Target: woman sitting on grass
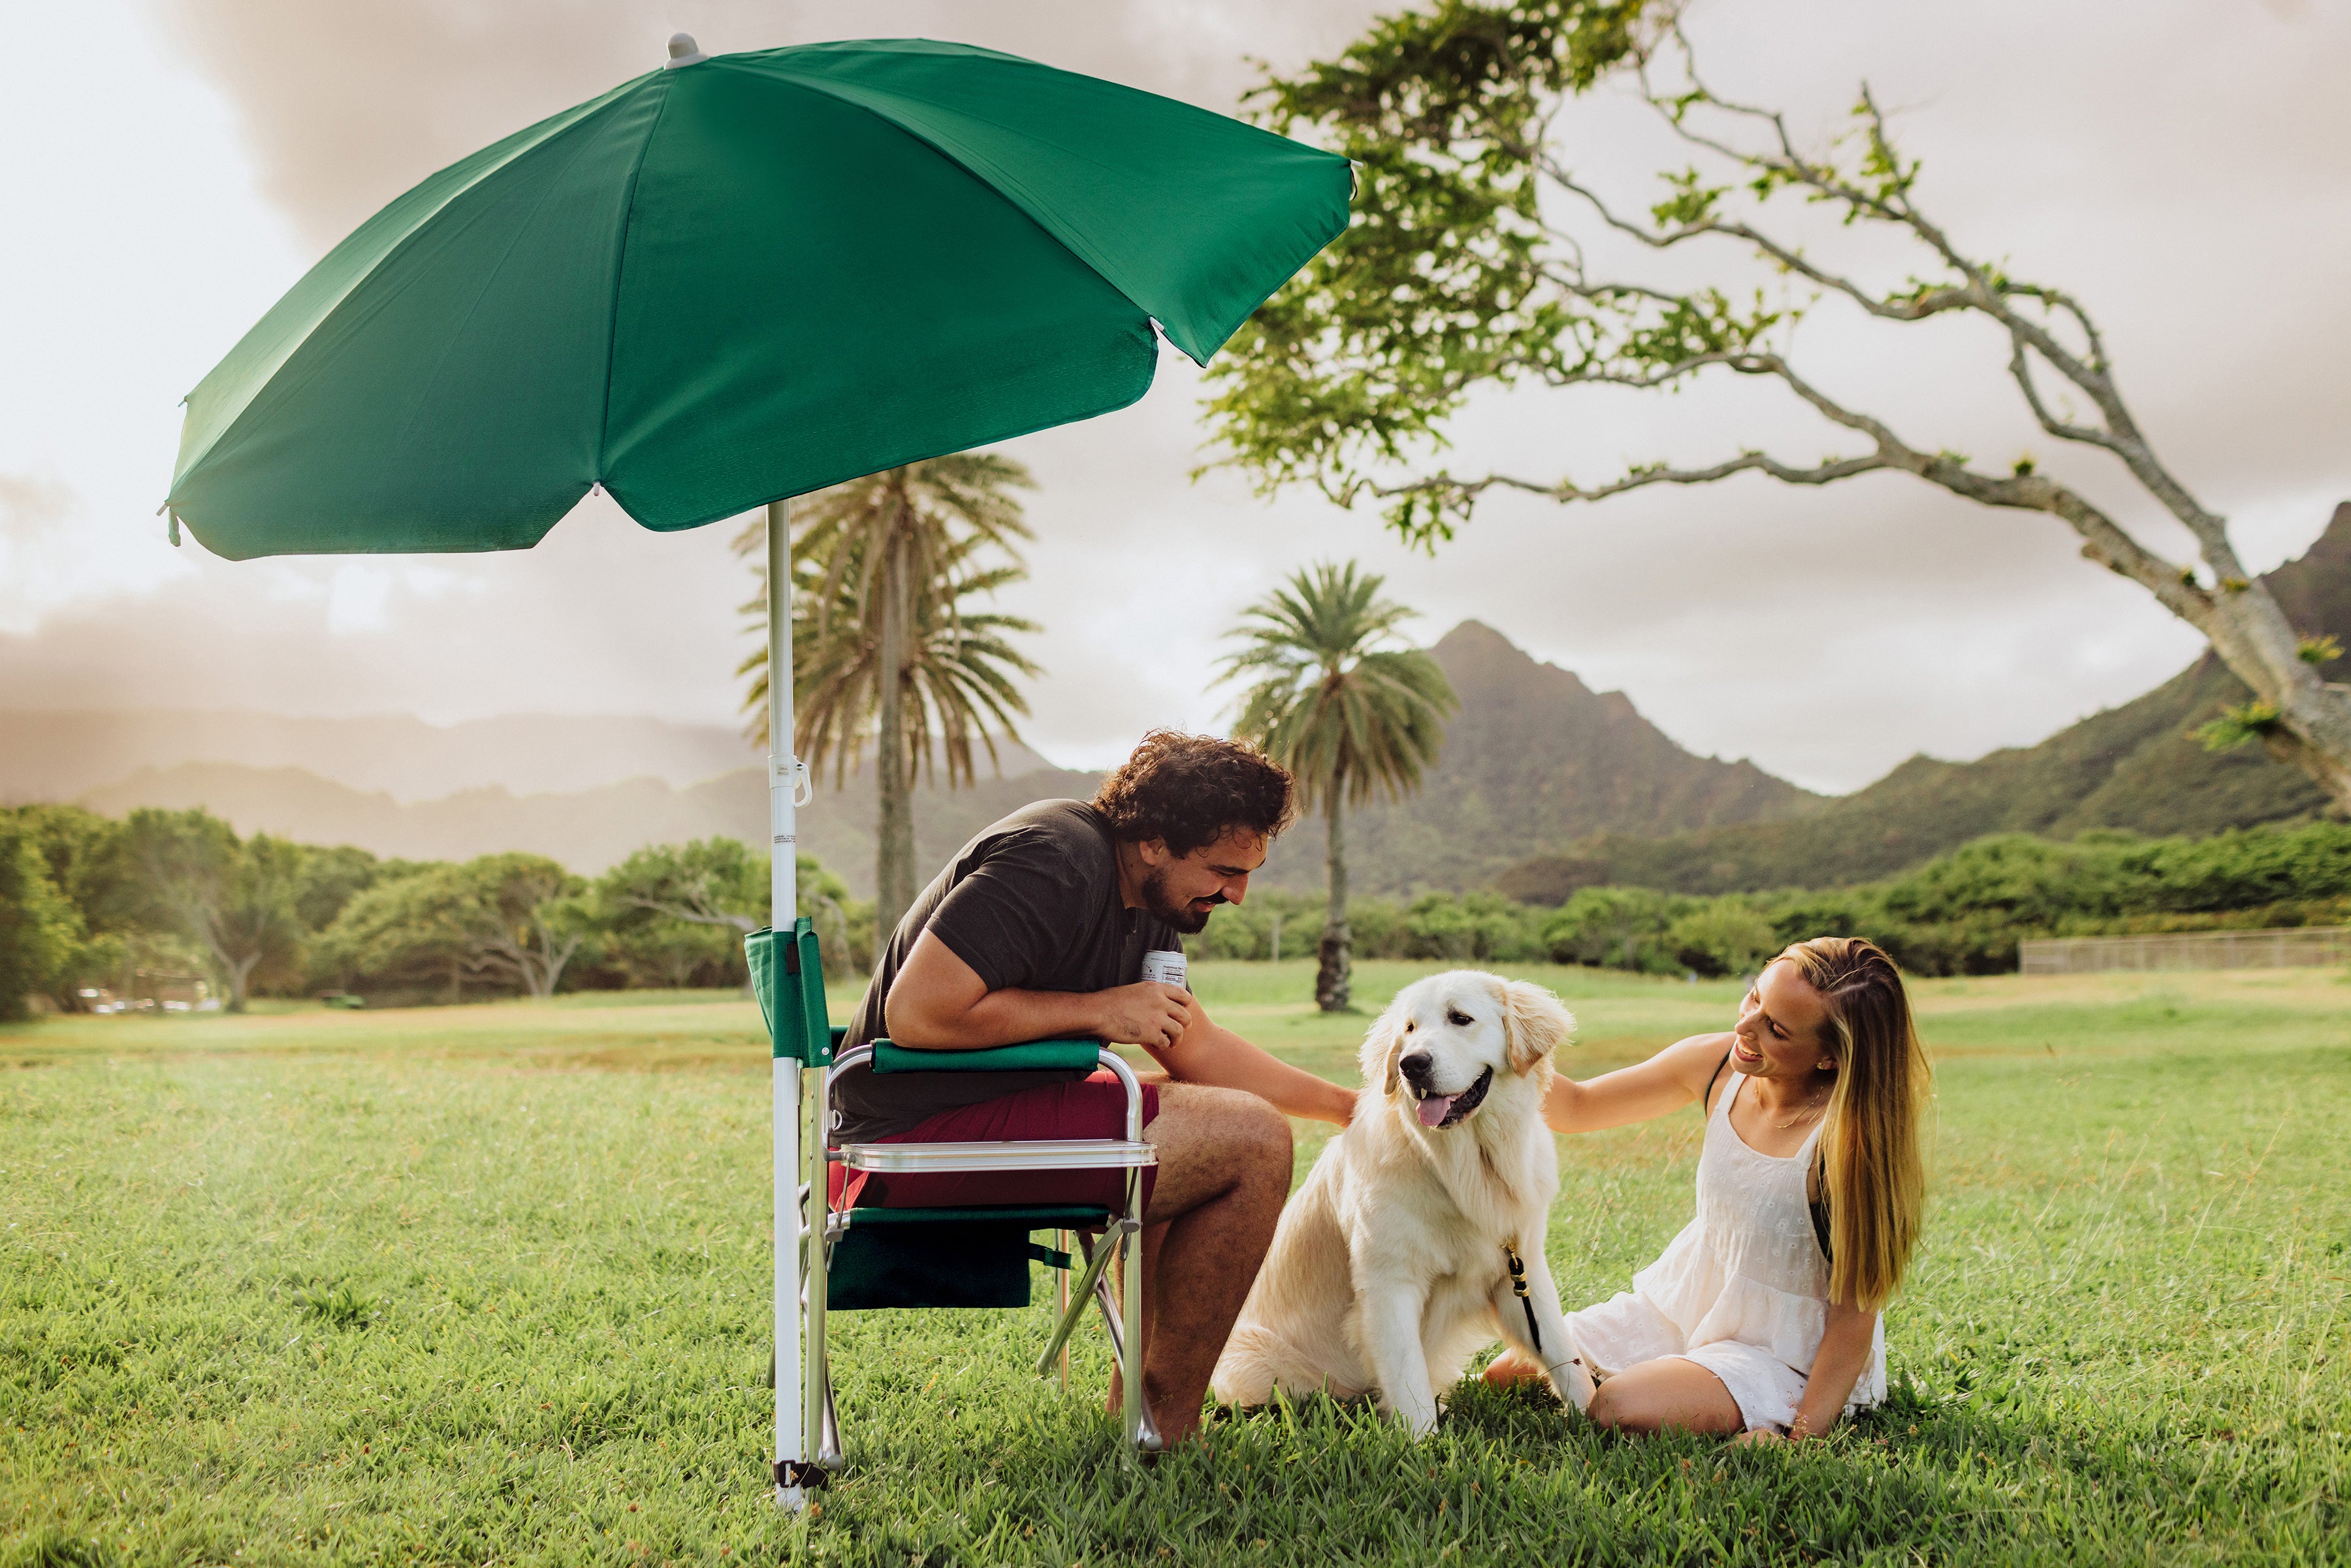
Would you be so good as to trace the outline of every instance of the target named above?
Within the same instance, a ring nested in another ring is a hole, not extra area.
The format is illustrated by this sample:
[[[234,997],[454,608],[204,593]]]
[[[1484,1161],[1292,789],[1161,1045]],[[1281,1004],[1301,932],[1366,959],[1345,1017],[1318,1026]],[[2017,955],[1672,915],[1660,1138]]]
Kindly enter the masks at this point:
[[[1813,1437],[1885,1396],[1882,1306],[1896,1289],[1919,1233],[1924,1182],[1917,1127],[1930,1077],[1897,968],[1866,940],[1828,936],[1793,945],[1767,964],[1745,999],[1734,1031],[1687,1038],[1643,1063],[1583,1082],[1556,1079],[1544,1108],[1552,1129],[1573,1134],[1656,1118],[1697,1101],[1708,1111],[1694,1218],[1625,1293],[1568,1316],[1576,1352],[1600,1384],[1588,1412],[1601,1425],[1643,1434],[1674,1427],[1763,1441]],[[1513,1352],[1485,1374],[1499,1385],[1535,1375]]]

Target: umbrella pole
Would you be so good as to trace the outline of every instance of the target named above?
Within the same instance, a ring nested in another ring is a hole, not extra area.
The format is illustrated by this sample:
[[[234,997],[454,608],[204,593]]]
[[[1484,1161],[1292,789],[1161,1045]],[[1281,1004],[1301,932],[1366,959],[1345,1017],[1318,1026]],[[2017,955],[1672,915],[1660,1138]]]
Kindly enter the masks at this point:
[[[810,1460],[800,1323],[802,1217],[797,1191],[801,1160],[801,1061],[780,1054],[773,1057],[774,1375],[776,1500],[795,1512],[807,1501],[802,1479]],[[797,909],[795,798],[799,779],[792,753],[793,693],[789,584],[789,501],[776,501],[767,507],[769,773],[771,845],[771,928],[784,934],[792,930]],[[821,1194],[810,1192],[810,1213],[822,1214]]]

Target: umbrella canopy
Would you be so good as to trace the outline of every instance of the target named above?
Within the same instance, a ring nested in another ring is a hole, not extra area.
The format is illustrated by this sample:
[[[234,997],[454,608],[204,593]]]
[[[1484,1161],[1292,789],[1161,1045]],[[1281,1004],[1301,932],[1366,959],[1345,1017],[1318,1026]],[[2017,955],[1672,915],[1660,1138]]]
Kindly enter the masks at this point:
[[[380,212],[321,260],[191,393],[168,509],[213,551],[233,559],[294,553],[475,551],[529,548],[597,484],[647,528],[685,529],[879,469],[1102,413],[1139,399],[1155,369],[1153,321],[1195,361],[1205,361],[1265,298],[1345,225],[1352,179],[1345,161],[1195,107],[988,50],[921,40],[874,40],[679,60],[507,138],[431,177]]]

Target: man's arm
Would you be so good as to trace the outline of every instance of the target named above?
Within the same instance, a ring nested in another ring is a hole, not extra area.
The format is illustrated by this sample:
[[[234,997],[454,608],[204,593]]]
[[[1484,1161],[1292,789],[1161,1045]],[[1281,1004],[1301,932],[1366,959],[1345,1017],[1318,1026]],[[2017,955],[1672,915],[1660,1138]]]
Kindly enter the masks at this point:
[[[910,952],[884,1002],[888,1036],[898,1045],[919,1050],[969,1050],[1050,1038],[1088,1036],[1144,1048],[1176,1081],[1243,1089],[1258,1094],[1289,1114],[1345,1125],[1354,1111],[1354,1092],[1283,1062],[1210,1020],[1196,1000],[1177,988],[1147,981],[1095,993],[987,988],[979,976],[946,945],[925,931]]]
[[[917,940],[894,979],[883,1006],[887,1036],[897,1045],[916,1050],[971,1050],[1050,1039],[1092,1036],[1113,1042],[1160,1048],[1179,1040],[1191,1022],[1185,991],[1148,981],[1093,993],[1006,988],[990,991],[976,970],[927,930]]]
[[[1180,990],[1189,1008],[1189,1025],[1171,1047],[1139,1042],[1176,1082],[1241,1089],[1259,1095],[1289,1115],[1346,1126],[1356,1106],[1356,1092],[1281,1061],[1239,1036],[1214,1023],[1197,1001]]]

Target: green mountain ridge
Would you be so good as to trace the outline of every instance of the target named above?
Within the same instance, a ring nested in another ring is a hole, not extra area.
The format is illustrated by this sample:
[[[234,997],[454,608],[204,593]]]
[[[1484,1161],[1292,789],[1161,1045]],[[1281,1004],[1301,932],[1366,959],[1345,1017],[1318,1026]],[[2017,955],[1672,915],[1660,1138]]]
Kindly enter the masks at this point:
[[[1786,887],[1849,885],[1895,874],[1983,834],[2018,831],[2066,839],[2093,829],[2116,829],[2151,836],[2210,834],[2231,828],[2312,816],[2326,809],[2325,796],[2302,771],[2273,761],[2255,746],[2219,754],[2205,750],[2193,731],[2224,707],[2247,701],[2248,688],[2209,650],[2187,668],[2138,698],[2087,717],[2032,747],[2004,748],[1967,763],[1915,756],[1871,785],[1796,819],[1716,827],[1656,838],[1611,831],[1593,835],[1558,853],[1530,859],[1495,877],[1494,886],[1528,903],[1557,904],[1579,887],[1618,883],[1704,894]],[[2351,501],[2336,507],[2324,533],[2303,556],[2265,577],[2298,632],[2351,638]]]
[[[1599,831],[1638,837],[1801,816],[1823,809],[1827,800],[1748,762],[1698,757],[1646,720],[1622,692],[1594,693],[1573,672],[1539,662],[1491,628],[1471,619],[1454,627],[1429,650],[1461,699],[1438,761],[1412,796],[1349,810],[1344,821],[1352,891],[1372,895],[1406,895],[1426,890],[1459,891],[1484,885],[1524,858],[1530,845],[1565,845]],[[1323,885],[1324,825],[1310,816],[1280,839],[1260,879],[1266,885],[1305,892]]]
[[[1820,810],[1824,801],[1751,765],[1694,757],[1650,724],[1622,693],[1593,693],[1571,673],[1536,661],[1488,626],[1467,621],[1432,649],[1463,701],[1439,762],[1413,798],[1349,814],[1353,886],[1373,895],[1478,887],[1537,850],[1607,830],[1652,834]],[[206,807],[238,828],[406,858],[463,858],[505,849],[538,852],[592,875],[643,844],[724,834],[763,847],[768,840],[764,768],[741,767],[694,782],[636,776],[586,789],[520,789],[482,783],[434,799],[400,799],[380,782],[388,771],[373,760],[350,761],[324,737],[298,729],[242,763],[215,759],[246,732],[224,726],[209,741],[167,726],[136,744],[90,716],[74,716],[45,768],[61,778],[69,765],[85,777],[110,760],[151,759],[99,787],[48,793],[115,815],[141,806]],[[949,791],[928,784],[915,790],[916,863],[934,869],[981,828],[1035,799],[1092,796],[1100,773],[1056,768],[1025,747],[1002,746],[1003,775],[984,772],[975,788]],[[876,806],[871,771],[859,768],[837,781],[828,769],[797,821],[800,847],[842,876],[858,897],[872,896]],[[1310,818],[1278,842],[1263,884],[1310,892],[1322,885],[1323,824]],[[315,746],[319,767],[295,763]],[[343,778],[320,777],[330,760]]]

